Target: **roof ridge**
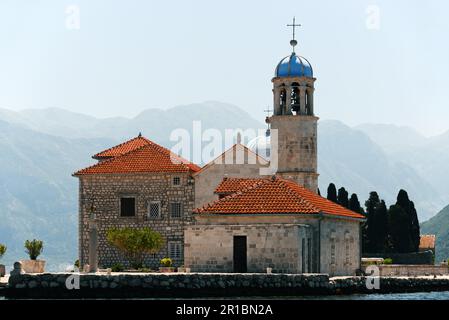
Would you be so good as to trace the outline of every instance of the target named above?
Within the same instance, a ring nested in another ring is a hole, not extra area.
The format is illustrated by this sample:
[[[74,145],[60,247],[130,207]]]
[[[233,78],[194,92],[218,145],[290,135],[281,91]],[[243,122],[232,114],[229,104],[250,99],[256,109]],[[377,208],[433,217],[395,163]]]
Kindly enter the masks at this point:
[[[224,155],[224,154],[238,146],[242,146],[243,148],[249,152],[250,152],[256,156],[256,159],[260,159],[259,158],[268,163],[269,163],[269,161],[257,153],[253,151],[245,145],[241,143],[234,143],[233,145],[224,151],[219,155],[212,160],[205,164],[198,173],[209,167],[211,165],[218,159]]]
[[[98,156],[101,154],[106,153],[113,150],[113,149],[117,149],[133,141],[140,139],[144,140],[148,143],[146,144],[150,144],[154,143],[154,142],[146,138],[141,135],[135,137],[125,141],[117,145],[113,146],[109,148],[99,152],[92,156],[92,158],[100,157]],[[122,154],[121,155],[128,153],[129,151]],[[132,151],[135,149],[131,150]]]
[[[103,165],[110,162],[117,161],[115,160],[120,159],[123,157],[128,156],[133,153],[138,151],[144,148],[152,146],[150,144],[146,144],[129,151],[129,152],[124,153],[117,156],[108,158],[100,162],[98,162],[82,169],[72,174],[72,176],[78,175],[77,174],[87,170],[98,166]]]

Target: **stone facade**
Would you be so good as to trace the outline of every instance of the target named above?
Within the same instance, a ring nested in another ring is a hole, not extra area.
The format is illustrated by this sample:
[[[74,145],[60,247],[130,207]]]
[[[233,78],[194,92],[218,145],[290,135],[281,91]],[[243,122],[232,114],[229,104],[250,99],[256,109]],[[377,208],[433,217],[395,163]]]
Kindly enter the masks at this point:
[[[311,253],[306,246],[300,245],[311,241],[311,233],[308,226],[296,224],[247,224],[243,225],[198,225],[185,227],[185,264],[191,266],[193,272],[233,272],[233,236],[247,236],[247,261],[248,273],[266,272],[267,267],[271,267],[274,273],[307,273],[311,267]]]
[[[287,215],[270,215],[266,214],[248,215],[229,215],[197,214],[195,218],[195,224],[186,228],[185,235],[186,246],[185,251],[185,265],[195,270],[199,264],[198,270],[213,272],[221,269],[222,272],[232,272],[230,261],[226,262],[223,267],[217,267],[215,263],[227,261],[232,247],[232,235],[246,235],[248,239],[248,269],[252,258],[262,257],[280,262],[281,268],[276,265],[271,266],[289,273],[302,272],[303,268],[298,268],[297,262],[301,264],[302,254],[298,257],[301,252],[294,249],[300,247],[301,231],[295,236],[286,231],[294,225],[300,225],[308,230],[306,240],[310,239],[310,265],[306,271],[317,273],[327,273],[332,276],[349,275],[354,275],[360,267],[360,231],[361,221],[357,219],[320,215],[295,214]],[[262,248],[275,248],[282,256],[278,256],[270,251],[260,250],[257,246],[252,248],[249,245],[261,240]],[[263,272],[268,265],[267,260],[261,265],[255,267],[258,271],[253,272]],[[274,225],[279,232],[267,231]],[[287,268],[281,267],[287,260],[289,264]],[[286,226],[284,235],[281,226]],[[222,247],[217,248],[218,243],[222,243]],[[202,241],[203,235],[208,240]],[[289,241],[280,240],[284,237]],[[201,257],[198,257],[201,250]]]
[[[271,141],[272,155],[277,151],[277,174],[284,178],[292,180],[312,191],[317,193],[318,185],[317,160],[317,124],[318,118],[314,116],[296,115],[273,115],[269,120],[271,125],[272,137]],[[274,133],[275,129],[277,132],[277,140]]]
[[[89,250],[89,225],[92,209],[95,215],[98,232],[98,262],[100,267],[105,268],[117,263],[127,264],[127,262],[119,251],[107,243],[106,236],[107,230],[114,227],[131,227],[136,228],[149,227],[162,234],[166,241],[165,247],[157,254],[146,258],[145,265],[151,267],[159,266],[160,259],[171,255],[169,246],[179,248],[179,257],[173,257],[174,265],[179,266],[183,264],[183,244],[184,226],[192,221],[192,211],[194,207],[194,187],[193,180],[189,173],[146,173],[148,174],[104,175],[79,176],[79,255],[81,265],[88,264]],[[120,217],[120,199],[123,195],[135,197],[135,217]],[[182,217],[172,217],[170,211],[170,203],[180,202],[182,209]],[[149,216],[149,203],[160,203],[160,216],[154,219]],[[174,185],[172,180],[176,177],[180,177],[180,185]]]
[[[210,202],[217,200],[218,196],[213,192],[223,179],[225,177],[234,178],[232,177],[257,178],[263,177],[260,169],[268,166],[268,161],[259,156],[241,144],[236,144],[217,158],[208,164],[199,172],[194,174],[195,182],[195,207],[198,208]]]

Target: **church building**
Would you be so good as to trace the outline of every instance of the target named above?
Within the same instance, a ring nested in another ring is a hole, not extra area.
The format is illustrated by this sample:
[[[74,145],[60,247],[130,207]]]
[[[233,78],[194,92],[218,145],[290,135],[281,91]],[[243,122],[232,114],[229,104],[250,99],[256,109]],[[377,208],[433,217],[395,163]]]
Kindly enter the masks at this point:
[[[364,217],[318,195],[317,148],[317,121],[313,100],[315,80],[312,67],[308,60],[295,53],[296,41],[293,37],[291,54],[281,60],[276,67],[273,79],[273,115],[266,120],[270,127],[266,136],[257,138],[246,147],[239,141],[215,160],[201,168],[140,135],[115,147],[101,152],[94,156],[99,162],[74,174],[79,180],[79,252],[81,265],[87,264],[89,259],[90,228],[93,220],[98,231],[98,261],[100,266],[107,267],[117,263],[128,264],[119,252],[107,243],[105,234],[110,227],[128,227],[139,228],[148,226],[162,234],[167,244],[160,253],[147,257],[145,264],[151,267],[157,266],[161,258],[167,256],[173,259],[176,266],[190,267],[193,272],[266,272],[269,267],[273,272],[292,273],[327,273],[331,275],[352,275],[360,268],[361,254],[361,227]],[[264,156],[260,149],[268,150]]]

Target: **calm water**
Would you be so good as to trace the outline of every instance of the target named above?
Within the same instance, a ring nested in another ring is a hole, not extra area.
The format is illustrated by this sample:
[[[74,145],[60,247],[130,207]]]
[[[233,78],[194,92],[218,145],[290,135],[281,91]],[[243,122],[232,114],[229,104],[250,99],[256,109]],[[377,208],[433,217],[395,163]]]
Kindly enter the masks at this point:
[[[238,297],[238,299],[262,299],[293,300],[449,300],[449,291],[445,291],[443,292],[427,292],[413,293],[391,294],[359,294],[349,295],[327,296],[313,296],[291,297]],[[237,299],[234,297],[232,298],[226,297],[222,298],[213,298],[216,299]],[[0,296],[0,300],[4,300],[5,298]],[[155,300],[154,298],[149,300]],[[184,300],[183,298],[178,300]]]

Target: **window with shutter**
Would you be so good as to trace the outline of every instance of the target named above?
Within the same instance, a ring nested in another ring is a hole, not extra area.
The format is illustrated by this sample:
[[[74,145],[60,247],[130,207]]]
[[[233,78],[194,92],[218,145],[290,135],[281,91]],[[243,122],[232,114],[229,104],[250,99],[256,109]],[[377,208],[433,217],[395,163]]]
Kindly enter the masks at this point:
[[[172,218],[178,218],[182,217],[183,210],[181,202],[174,202],[170,204],[170,214]]]
[[[160,218],[160,202],[150,202],[149,207],[148,217],[151,219],[156,219]]]

